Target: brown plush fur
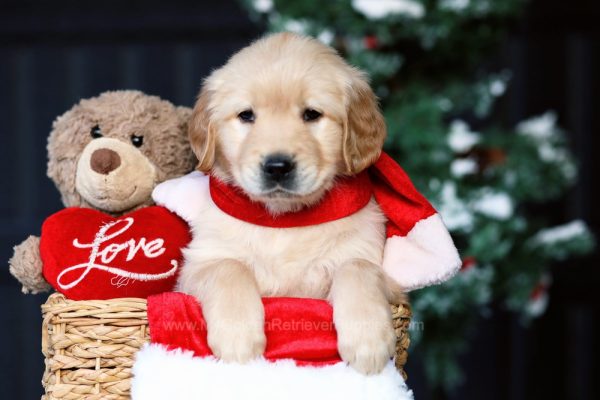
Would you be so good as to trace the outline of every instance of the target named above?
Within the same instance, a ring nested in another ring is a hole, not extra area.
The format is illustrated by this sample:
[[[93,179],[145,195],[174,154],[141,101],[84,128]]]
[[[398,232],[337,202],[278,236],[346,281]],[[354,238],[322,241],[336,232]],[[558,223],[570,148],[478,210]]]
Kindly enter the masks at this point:
[[[168,179],[182,175],[194,168],[195,159],[189,148],[189,144],[186,136],[188,119],[191,112],[188,108],[174,106],[169,102],[154,96],[150,96],[138,91],[116,91],[104,93],[97,97],[83,100],[56,120],[53,125],[53,129],[48,140],[48,175],[55,183],[61,195],[65,206],[92,207],[76,190],[75,183],[77,164],[82,151],[93,139],[90,134],[91,127],[98,124],[105,138],[114,138],[130,144],[131,135],[144,135],[144,143],[140,150],[157,169],[156,184]],[[149,195],[145,202],[137,206],[152,204]]]
[[[153,187],[162,181],[182,175],[192,170],[196,162],[187,139],[187,123],[191,110],[184,107],[177,107],[155,96],[150,96],[138,91],[115,91],[104,93],[96,97],[84,100],[56,119],[48,141],[48,175],[54,182],[60,193],[65,206],[95,208],[116,216],[152,204],[151,193]],[[15,248],[14,254],[10,261],[10,272],[23,284],[23,292],[36,293],[50,289],[42,276],[38,237],[31,236]],[[94,150],[105,148],[115,151],[121,160],[118,168],[105,175],[94,172],[89,156]],[[132,143],[132,135],[143,136],[143,146],[135,147]],[[102,138],[93,138],[90,132],[96,124],[100,129]],[[143,188],[131,195],[129,188]],[[85,187],[85,195],[77,189]]]

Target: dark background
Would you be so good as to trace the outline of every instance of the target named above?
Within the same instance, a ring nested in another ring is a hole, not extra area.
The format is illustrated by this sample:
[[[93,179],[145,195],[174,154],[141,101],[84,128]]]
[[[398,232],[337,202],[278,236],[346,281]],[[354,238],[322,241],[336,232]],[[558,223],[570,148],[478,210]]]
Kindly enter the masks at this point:
[[[43,361],[40,349],[40,306],[46,296],[21,295],[17,282],[9,275],[7,262],[14,246],[32,233],[38,234],[43,218],[62,208],[58,193],[45,175],[46,141],[53,120],[79,100],[110,89],[137,89],[160,96],[176,104],[191,106],[202,78],[261,32],[234,0],[184,2],[132,1],[10,1],[0,1],[0,261],[0,316],[0,397],[15,400],[40,398]],[[491,62],[514,71],[512,85],[498,112],[509,126],[527,117],[551,109],[558,111],[561,125],[568,130],[573,150],[581,164],[580,182],[564,200],[541,208],[539,212],[549,213],[556,224],[582,217],[599,234],[600,216],[595,205],[600,203],[596,174],[600,171],[598,137],[600,125],[600,2],[593,0],[534,0],[522,21],[516,24]],[[549,311],[526,331],[516,317],[498,308],[492,318],[481,320],[469,341],[470,349],[463,358],[467,379],[450,398],[475,399],[518,399],[533,398],[598,399],[600,395],[599,305],[596,299],[600,281],[597,255],[555,266]],[[427,387],[417,353],[413,352],[408,363],[409,382],[419,399],[442,397]]]

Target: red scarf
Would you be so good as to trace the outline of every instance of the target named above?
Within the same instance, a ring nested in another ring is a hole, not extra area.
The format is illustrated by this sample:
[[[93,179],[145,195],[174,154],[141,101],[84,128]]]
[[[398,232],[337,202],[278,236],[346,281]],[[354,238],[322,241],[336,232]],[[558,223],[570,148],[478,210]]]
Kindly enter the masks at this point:
[[[365,207],[373,196],[388,219],[387,228],[387,236],[404,236],[421,220],[433,215],[436,211],[431,205],[416,189],[403,169],[387,153],[382,153],[377,162],[367,170],[352,177],[341,178],[335,184],[316,205],[298,211],[275,216],[271,215],[261,203],[252,201],[239,188],[225,183],[212,176],[210,178],[210,192],[213,202],[224,212],[238,219],[257,225],[275,228],[285,228],[315,225],[336,220],[352,215]]]

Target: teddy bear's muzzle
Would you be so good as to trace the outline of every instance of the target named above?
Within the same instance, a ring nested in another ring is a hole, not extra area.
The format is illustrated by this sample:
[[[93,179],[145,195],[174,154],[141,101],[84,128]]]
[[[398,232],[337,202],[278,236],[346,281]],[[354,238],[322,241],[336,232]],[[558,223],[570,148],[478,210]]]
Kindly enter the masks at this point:
[[[117,213],[133,209],[145,204],[149,204],[150,193],[155,185],[157,172],[155,167],[141,151],[130,144],[114,138],[96,138],[85,147],[78,162],[75,180],[76,189],[79,194],[88,204],[105,212]]]

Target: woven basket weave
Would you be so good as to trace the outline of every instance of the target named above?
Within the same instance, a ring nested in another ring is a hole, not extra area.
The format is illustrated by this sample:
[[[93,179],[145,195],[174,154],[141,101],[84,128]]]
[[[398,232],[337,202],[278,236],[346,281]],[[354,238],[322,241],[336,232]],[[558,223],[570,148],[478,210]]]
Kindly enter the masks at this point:
[[[42,351],[45,356],[46,367],[42,382],[46,392],[42,399],[49,400],[59,399],[64,400],[125,400],[130,398],[131,372],[136,352],[149,340],[146,300],[137,298],[122,298],[109,300],[81,301],[68,300],[63,295],[56,293],[51,295],[42,307],[43,316],[42,337]],[[410,307],[406,304],[398,306],[391,305],[397,339],[395,364],[406,380],[406,375],[403,369],[407,359],[407,350],[410,342],[408,332],[411,315]]]

